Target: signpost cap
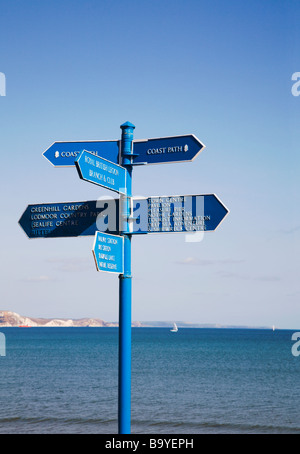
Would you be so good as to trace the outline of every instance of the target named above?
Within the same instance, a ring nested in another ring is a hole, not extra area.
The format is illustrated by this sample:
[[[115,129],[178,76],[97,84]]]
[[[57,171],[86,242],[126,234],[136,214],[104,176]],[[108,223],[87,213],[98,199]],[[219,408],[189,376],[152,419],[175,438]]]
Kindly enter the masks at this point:
[[[135,126],[136,125],[134,125],[130,122],[126,121],[128,122],[126,122],[119,127],[122,129],[133,128],[134,130]]]

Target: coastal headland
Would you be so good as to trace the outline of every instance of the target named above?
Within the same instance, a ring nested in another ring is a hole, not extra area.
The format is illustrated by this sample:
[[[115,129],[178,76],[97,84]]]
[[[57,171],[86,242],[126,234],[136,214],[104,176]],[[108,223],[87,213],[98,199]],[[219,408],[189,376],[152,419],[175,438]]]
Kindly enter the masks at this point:
[[[82,318],[78,319],[64,318],[40,318],[24,316],[12,311],[2,310],[0,313],[0,329],[3,327],[118,327],[118,322],[110,322],[97,318]],[[260,326],[261,327],[253,326],[239,326],[231,325],[209,324],[201,324],[181,321],[173,320],[168,321],[132,321],[132,327],[151,327],[170,328],[175,321],[179,328],[240,328],[244,329],[248,328],[261,329],[269,329],[272,327]]]

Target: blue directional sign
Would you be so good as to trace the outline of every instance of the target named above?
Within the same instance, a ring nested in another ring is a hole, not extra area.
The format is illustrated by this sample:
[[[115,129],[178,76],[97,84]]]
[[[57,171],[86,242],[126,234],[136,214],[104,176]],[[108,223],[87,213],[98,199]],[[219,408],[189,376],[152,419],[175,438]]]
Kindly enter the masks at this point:
[[[192,161],[203,149],[205,147],[195,135],[184,135],[182,136],[156,138],[139,141],[133,141],[133,156],[134,154],[133,165],[169,163],[176,162]]]
[[[119,206],[119,200],[111,198],[104,200],[100,199],[96,201],[69,202],[28,205],[21,217],[19,223],[21,227],[29,238],[47,238],[72,237],[94,235],[97,230],[115,234],[119,233],[119,218],[118,214]]]
[[[213,231],[219,226],[229,211],[218,198],[214,193],[207,195],[162,196],[144,198],[146,199],[134,199],[133,208],[133,213],[134,223],[132,229],[132,233],[140,234],[151,233],[159,233],[209,231]]]
[[[50,163],[56,167],[66,167],[75,166],[75,161],[84,150],[117,164],[119,163],[119,141],[90,141],[68,142],[54,142],[42,155],[51,162]]]
[[[80,178],[84,180],[101,186],[122,194],[126,194],[126,169],[105,159],[98,157],[91,153],[84,150],[79,156],[75,162]]]
[[[93,248],[93,253],[96,265],[98,271],[104,271],[114,273],[123,274],[124,270],[124,238],[120,236],[107,234],[97,231],[95,237]]]

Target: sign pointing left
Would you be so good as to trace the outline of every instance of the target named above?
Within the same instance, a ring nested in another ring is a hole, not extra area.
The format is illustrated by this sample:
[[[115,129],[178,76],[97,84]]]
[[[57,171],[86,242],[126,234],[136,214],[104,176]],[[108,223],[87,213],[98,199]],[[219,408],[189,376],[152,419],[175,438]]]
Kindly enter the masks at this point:
[[[119,140],[113,141],[90,141],[68,142],[54,142],[49,148],[44,151],[43,156],[50,161],[51,164],[56,167],[75,167],[75,161],[84,150],[108,160],[116,164],[119,164]]]
[[[21,227],[29,238],[49,238],[70,237],[87,236],[94,235],[96,231],[102,229],[111,233],[115,234],[119,233],[118,216],[114,215],[118,209],[118,199],[110,199],[106,200],[74,202],[50,203],[28,205],[21,217],[19,223]]]

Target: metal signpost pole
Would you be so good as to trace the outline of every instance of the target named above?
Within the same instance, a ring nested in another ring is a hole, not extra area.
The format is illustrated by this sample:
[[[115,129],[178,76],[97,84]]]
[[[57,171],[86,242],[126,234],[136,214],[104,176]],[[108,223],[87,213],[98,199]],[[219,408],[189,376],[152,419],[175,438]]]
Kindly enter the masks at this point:
[[[126,121],[122,126],[121,147],[122,165],[127,169],[126,182],[126,196],[120,195],[120,214],[121,220],[120,232],[124,239],[124,273],[119,275],[119,391],[118,410],[119,434],[130,434],[131,416],[131,313],[132,291],[131,260],[131,237],[129,224],[129,220],[131,216],[132,196],[132,160],[133,154],[132,145],[134,125]]]

